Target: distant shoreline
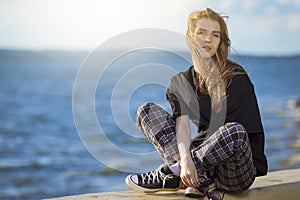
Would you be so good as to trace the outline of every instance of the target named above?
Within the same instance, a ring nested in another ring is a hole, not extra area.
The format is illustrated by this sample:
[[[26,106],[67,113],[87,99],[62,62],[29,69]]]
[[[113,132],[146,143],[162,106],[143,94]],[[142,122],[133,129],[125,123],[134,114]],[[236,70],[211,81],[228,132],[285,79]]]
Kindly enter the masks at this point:
[[[94,50],[65,50],[49,49],[43,50],[23,49],[3,48],[0,48],[0,55],[8,53],[10,54],[12,53],[25,54],[29,54],[27,53],[34,54],[82,54],[88,54]],[[300,58],[300,52],[296,53],[286,53],[282,54],[272,53],[264,54],[244,53],[238,53],[232,52],[230,56],[233,57],[248,57],[253,58],[251,57],[260,58]],[[186,51],[182,53],[190,53]],[[183,52],[179,50],[178,50],[177,52]],[[113,50],[108,50],[108,52],[112,51]],[[155,51],[156,50],[152,51],[155,52]],[[141,50],[144,51],[146,50]],[[172,51],[171,49],[170,52]]]

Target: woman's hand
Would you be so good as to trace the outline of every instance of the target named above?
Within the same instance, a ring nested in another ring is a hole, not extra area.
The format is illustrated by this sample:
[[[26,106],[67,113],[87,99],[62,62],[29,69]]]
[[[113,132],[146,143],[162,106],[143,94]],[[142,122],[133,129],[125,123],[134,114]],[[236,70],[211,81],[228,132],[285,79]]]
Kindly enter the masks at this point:
[[[199,184],[197,172],[196,168],[190,156],[187,156],[187,157],[183,159],[181,157],[180,163],[181,171],[180,176],[183,183],[187,186],[197,188]]]

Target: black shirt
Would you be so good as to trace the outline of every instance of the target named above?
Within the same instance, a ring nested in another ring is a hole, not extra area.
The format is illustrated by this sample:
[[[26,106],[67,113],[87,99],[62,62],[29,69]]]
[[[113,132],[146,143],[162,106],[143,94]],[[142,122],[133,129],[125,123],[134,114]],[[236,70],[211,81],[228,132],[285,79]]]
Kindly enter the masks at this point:
[[[181,72],[172,77],[167,93],[167,98],[172,108],[174,120],[181,115],[188,115],[193,122],[198,126],[198,131],[199,133],[210,130],[214,130],[228,122],[237,122],[244,126],[247,131],[252,153],[254,164],[257,170],[257,176],[261,176],[267,174],[267,161],[264,152],[264,146],[265,142],[264,133],[256,97],[254,87],[246,73],[235,75],[226,91],[227,98],[224,113],[222,114],[211,112],[211,100],[209,95],[201,93],[197,86],[198,84],[198,76],[193,66],[184,72]],[[238,69],[245,71],[242,67],[235,63],[228,61],[228,65],[238,65]],[[216,124],[210,124],[211,120],[213,122],[217,121]],[[219,123],[221,120],[222,124]]]

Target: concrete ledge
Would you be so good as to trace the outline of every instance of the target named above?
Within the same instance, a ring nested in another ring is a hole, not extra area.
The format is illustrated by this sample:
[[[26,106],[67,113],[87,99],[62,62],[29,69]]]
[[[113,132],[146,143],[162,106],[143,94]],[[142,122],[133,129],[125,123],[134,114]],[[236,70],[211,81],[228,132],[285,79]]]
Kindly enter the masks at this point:
[[[235,200],[239,199],[256,200],[266,200],[270,199],[275,200],[279,199],[298,200],[300,199],[300,169],[293,169],[291,170],[286,170],[271,172],[266,176],[257,178],[251,188],[247,191],[243,193],[239,194],[230,194],[226,193],[223,200]],[[51,200],[72,200],[76,199],[81,200],[97,199],[106,200],[150,200],[154,199],[159,200],[189,200],[193,199],[184,196],[184,191],[180,190],[176,192],[162,192],[151,194],[145,194],[139,193],[129,190],[130,191],[112,192],[96,193],[71,196],[56,198]]]

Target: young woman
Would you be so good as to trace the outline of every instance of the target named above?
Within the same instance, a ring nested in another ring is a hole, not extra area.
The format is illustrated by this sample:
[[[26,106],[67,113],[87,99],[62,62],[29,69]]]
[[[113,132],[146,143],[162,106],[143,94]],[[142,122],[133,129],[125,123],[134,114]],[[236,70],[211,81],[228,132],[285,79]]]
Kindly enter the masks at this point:
[[[138,109],[137,123],[143,133],[159,152],[164,162],[158,169],[144,174],[131,174],[126,179],[126,184],[134,190],[142,192],[154,192],[168,190],[178,190],[182,185],[186,186],[186,195],[206,195],[211,188],[231,192],[241,192],[247,190],[252,184],[256,176],[267,175],[267,162],[264,152],[264,131],[262,125],[254,87],[244,69],[238,64],[228,59],[230,44],[227,27],[222,16],[208,8],[204,10],[191,13],[188,19],[188,28],[186,37],[193,59],[193,66],[186,70],[172,77],[167,93],[167,98],[173,110],[172,116],[160,107],[152,103],[146,103]],[[198,136],[191,139],[190,119],[198,128]]]

